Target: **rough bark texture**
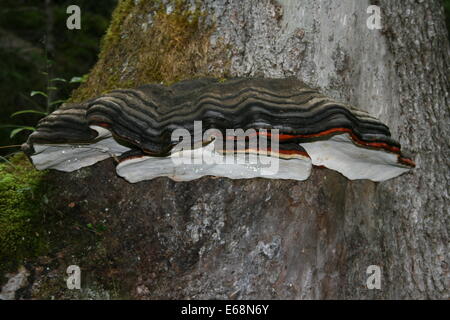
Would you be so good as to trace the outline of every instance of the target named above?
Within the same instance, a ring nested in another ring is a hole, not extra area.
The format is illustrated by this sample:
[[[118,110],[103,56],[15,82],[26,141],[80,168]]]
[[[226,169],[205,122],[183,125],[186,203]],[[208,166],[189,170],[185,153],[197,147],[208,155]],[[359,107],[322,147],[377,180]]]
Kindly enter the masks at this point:
[[[208,72],[214,75],[285,77],[293,75],[339,100],[353,104],[377,116],[389,126],[404,148],[415,157],[418,167],[410,173],[387,182],[349,181],[342,176],[326,169],[315,169],[309,181],[234,180],[207,178],[185,183],[176,183],[164,178],[132,185],[117,177],[109,160],[73,174],[52,173],[53,179],[62,185],[60,204],[75,203],[79,215],[98,215],[98,219],[105,219],[108,229],[103,235],[104,260],[81,266],[88,278],[119,282],[123,295],[138,298],[283,298],[290,299],[331,298],[380,299],[449,298],[449,244],[448,147],[450,54],[441,1],[376,1],[382,10],[383,31],[369,30],[366,25],[368,1],[258,0],[205,0],[203,9],[208,13],[208,19],[215,22],[213,30],[208,29],[209,45],[200,54],[215,58]],[[382,267],[382,290],[368,290],[366,268],[371,265]],[[133,79],[132,65],[124,59],[121,63],[128,81]],[[207,68],[200,67],[181,78],[204,74]],[[134,12],[127,20],[150,16],[148,12]],[[102,61],[102,69],[107,74],[108,62]],[[102,78],[90,79],[92,85]],[[145,64],[133,68],[149,68]],[[218,47],[223,54],[215,55]]]

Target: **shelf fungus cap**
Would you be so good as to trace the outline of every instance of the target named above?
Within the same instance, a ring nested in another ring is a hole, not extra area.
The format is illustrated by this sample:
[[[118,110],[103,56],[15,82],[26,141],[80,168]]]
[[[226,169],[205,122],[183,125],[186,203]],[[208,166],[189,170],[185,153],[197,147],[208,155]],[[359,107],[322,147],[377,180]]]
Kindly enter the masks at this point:
[[[88,125],[86,117],[87,104],[64,104],[57,110],[39,121],[36,131],[31,134],[26,143],[22,146],[22,150],[27,154],[36,168],[40,170],[47,169],[54,169],[62,171],[69,172],[94,164],[99,161],[106,159],[110,157],[119,155],[130,150],[129,148],[116,142],[112,136],[111,132],[101,127]]]
[[[117,90],[80,104],[66,104],[39,122],[37,129],[22,147],[38,170],[50,168],[65,171],[73,171],[111,157],[117,160],[117,173],[132,183],[164,176],[179,181],[193,180],[205,176],[221,176],[233,179],[260,178],[306,180],[309,176],[312,166],[324,166],[337,171],[350,179],[369,179],[375,181],[384,181],[406,172],[415,166],[413,161],[402,155],[399,143],[392,138],[388,127],[370,114],[327,97],[294,78],[282,79],[245,78],[220,82],[214,79],[205,78],[180,82],[168,87],[156,84],[145,85],[135,89]],[[231,145],[225,142],[234,141]]]

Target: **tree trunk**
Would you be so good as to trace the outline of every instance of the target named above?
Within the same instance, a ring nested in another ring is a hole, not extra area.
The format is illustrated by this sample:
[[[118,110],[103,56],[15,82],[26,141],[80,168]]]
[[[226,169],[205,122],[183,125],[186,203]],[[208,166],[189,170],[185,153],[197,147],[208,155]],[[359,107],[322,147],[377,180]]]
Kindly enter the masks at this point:
[[[124,292],[134,298],[341,299],[378,299],[449,298],[449,211],[448,182],[449,92],[450,56],[442,2],[438,0],[421,1],[291,0],[204,0],[201,8],[164,1],[121,1],[116,9],[97,64],[92,71],[87,83],[75,93],[73,100],[90,98],[108,89],[158,81],[166,83],[201,76],[229,77],[234,76],[297,77],[337,99],[352,104],[377,116],[388,125],[405,150],[415,158],[417,168],[404,175],[386,182],[350,181],[339,174],[326,169],[314,168],[311,178],[304,182],[256,179],[240,180],[205,178],[190,182],[176,183],[164,177],[131,185],[115,175],[111,159],[71,174],[52,173],[53,179],[64,186],[58,201],[80,203],[79,213],[107,221],[108,228],[101,243],[106,258],[88,266],[80,262],[85,275],[92,279],[99,277],[119,284]],[[367,8],[373,4],[380,6],[382,30],[369,30]],[[372,265],[381,267],[381,289],[368,289],[366,269]]]

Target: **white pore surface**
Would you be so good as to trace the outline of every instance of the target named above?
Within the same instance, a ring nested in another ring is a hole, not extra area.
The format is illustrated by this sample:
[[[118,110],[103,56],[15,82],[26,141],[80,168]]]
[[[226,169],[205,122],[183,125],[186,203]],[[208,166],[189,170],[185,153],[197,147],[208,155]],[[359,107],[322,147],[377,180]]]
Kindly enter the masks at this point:
[[[122,161],[116,168],[118,175],[123,177],[128,181],[133,183],[158,177],[165,176],[177,181],[189,181],[205,176],[216,176],[225,177],[233,179],[243,179],[259,177],[274,179],[290,179],[303,181],[309,177],[312,165],[310,159],[306,157],[301,157],[289,160],[261,155],[253,155],[257,161],[250,161],[246,159],[244,154],[234,155],[222,155],[214,151],[214,143],[211,143],[206,146],[198,149],[180,151],[175,153],[168,157],[156,157],[144,156]]]
[[[130,150],[130,149],[117,143],[108,130],[98,126],[91,126],[91,128],[97,131],[98,135],[95,143],[89,144],[34,144],[35,153],[31,157],[33,163],[37,169],[41,170],[50,168],[62,171],[69,172],[88,166],[92,165],[99,161],[103,160],[112,156],[117,156],[125,152]]]
[[[410,168],[397,162],[397,155],[380,150],[374,150],[356,146],[353,142],[349,134],[341,134],[334,136],[327,140],[300,144],[307,152],[311,158],[313,165],[322,166],[338,171],[349,179],[353,180],[360,179],[369,179],[373,181],[382,181],[390,179],[407,172]]]

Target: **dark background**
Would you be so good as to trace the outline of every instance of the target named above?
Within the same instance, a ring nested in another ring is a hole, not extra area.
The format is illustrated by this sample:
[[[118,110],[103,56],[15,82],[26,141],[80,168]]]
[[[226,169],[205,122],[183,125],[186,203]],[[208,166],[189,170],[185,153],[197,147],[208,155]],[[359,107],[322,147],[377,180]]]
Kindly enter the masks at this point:
[[[4,148],[9,145],[16,145],[24,142],[30,131],[23,131],[10,139],[10,132],[15,128],[9,126],[34,126],[42,115],[36,114],[27,114],[11,117],[14,112],[27,109],[45,110],[47,103],[46,98],[40,95],[30,96],[30,91],[39,91],[48,92],[52,101],[68,98],[71,91],[80,84],[56,81],[48,83],[51,78],[63,78],[69,80],[73,77],[79,77],[87,74],[96,61],[102,37],[108,27],[110,16],[118,0],[104,0],[100,1],[84,0],[0,0],[0,147],[0,157],[16,152],[18,147]],[[69,16],[66,12],[67,7],[72,4],[77,4],[81,9],[81,30],[67,30],[66,25],[66,20]],[[443,0],[447,16],[447,24],[450,32],[450,0]],[[48,85],[58,87],[58,90],[47,90]]]

